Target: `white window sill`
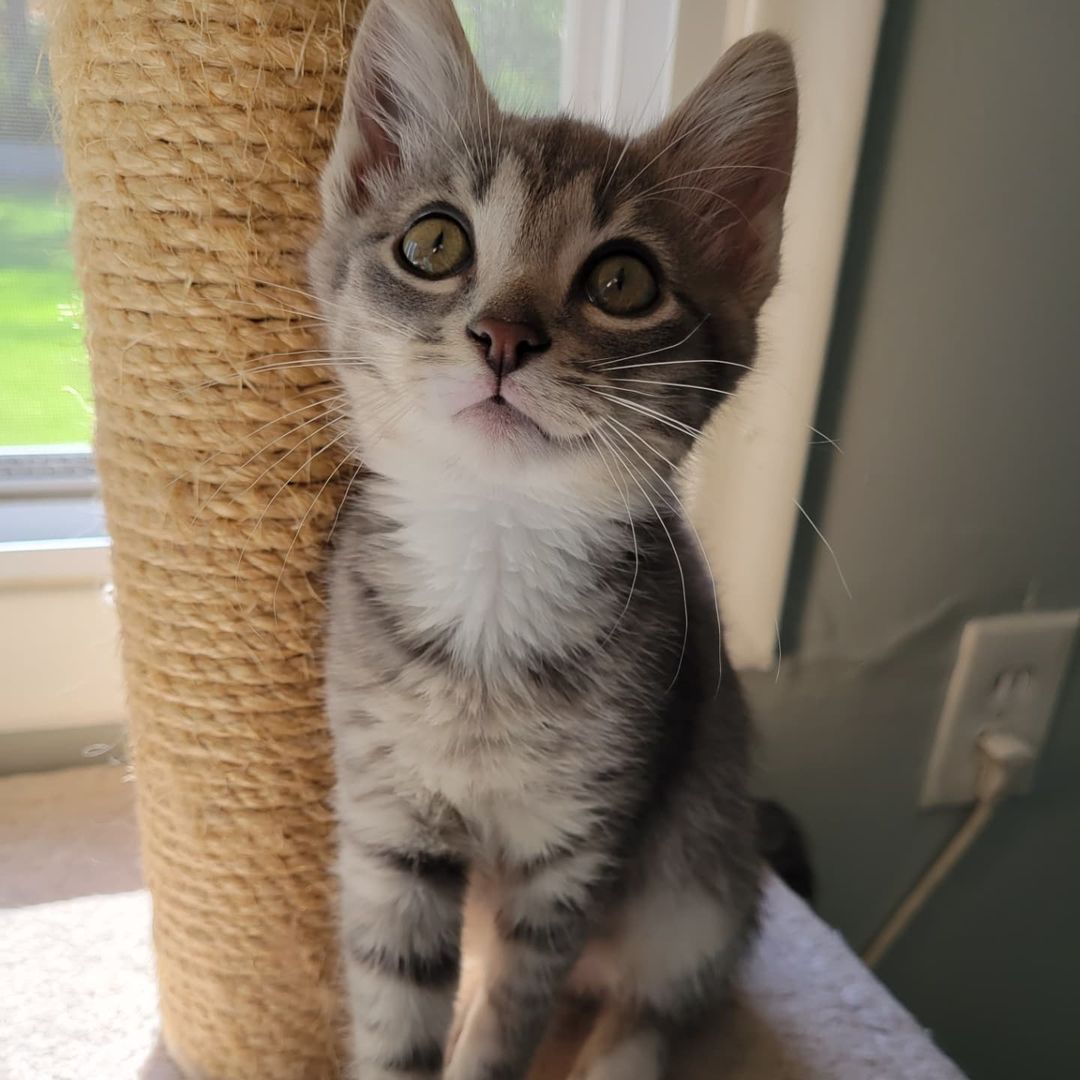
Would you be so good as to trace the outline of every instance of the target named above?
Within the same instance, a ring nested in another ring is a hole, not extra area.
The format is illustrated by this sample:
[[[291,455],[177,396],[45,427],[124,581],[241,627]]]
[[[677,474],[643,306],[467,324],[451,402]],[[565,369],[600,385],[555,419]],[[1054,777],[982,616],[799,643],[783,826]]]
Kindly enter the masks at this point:
[[[104,537],[33,540],[0,543],[0,733],[83,727],[120,722],[126,713],[118,646],[119,631],[109,585],[111,578],[109,542]]]
[[[105,537],[86,538],[38,539],[33,540],[0,542],[0,590],[7,589],[25,591],[47,586],[69,586],[76,585],[101,587],[109,582],[111,575],[109,540]]]

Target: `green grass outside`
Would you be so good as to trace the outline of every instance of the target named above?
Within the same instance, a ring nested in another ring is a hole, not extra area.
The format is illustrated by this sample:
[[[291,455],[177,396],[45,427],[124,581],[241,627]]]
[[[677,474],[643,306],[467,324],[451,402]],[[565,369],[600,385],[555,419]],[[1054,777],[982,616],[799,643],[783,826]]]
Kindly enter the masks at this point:
[[[0,192],[0,446],[89,442],[92,428],[90,381],[82,328],[81,307],[68,241],[71,224],[70,204],[54,192]]]
[[[71,220],[70,202],[52,190],[0,191],[0,446],[89,442],[92,429],[89,369],[82,337],[81,308],[68,242]],[[486,70],[505,105],[525,111],[556,108],[564,0],[533,0],[525,6],[518,0],[457,0],[469,36],[486,60]],[[49,96],[47,67],[35,68],[33,100],[44,118]],[[13,70],[4,70],[5,58],[0,55],[0,90]]]

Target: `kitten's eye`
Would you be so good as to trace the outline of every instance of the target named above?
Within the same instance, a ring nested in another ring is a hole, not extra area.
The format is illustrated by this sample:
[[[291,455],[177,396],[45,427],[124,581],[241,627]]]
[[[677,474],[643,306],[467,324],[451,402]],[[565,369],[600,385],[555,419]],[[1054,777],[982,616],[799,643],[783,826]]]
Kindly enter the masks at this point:
[[[431,214],[416,221],[406,232],[401,242],[401,254],[408,269],[420,276],[432,279],[438,279],[458,273],[468,264],[472,255],[471,243],[463,227],[452,218],[438,214]]]
[[[641,313],[652,305],[656,298],[658,290],[656,279],[647,264],[635,255],[627,253],[616,253],[601,258],[590,270],[585,281],[586,295],[591,303],[609,314],[627,316]]]

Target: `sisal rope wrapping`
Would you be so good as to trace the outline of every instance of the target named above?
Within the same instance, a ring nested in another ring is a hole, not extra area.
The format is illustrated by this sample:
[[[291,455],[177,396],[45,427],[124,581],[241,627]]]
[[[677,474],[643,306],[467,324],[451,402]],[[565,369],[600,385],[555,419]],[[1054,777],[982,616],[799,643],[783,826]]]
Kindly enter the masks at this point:
[[[74,243],[83,292],[97,414],[96,453],[110,530],[128,691],[145,875],[154,900],[154,934],[165,1040],[189,1075],[224,1080],[325,1080],[338,1074],[340,1027],[328,872],[332,821],[326,800],[331,776],[318,655],[323,606],[317,585],[323,547],[347,475],[322,415],[334,390],[325,367],[257,368],[315,354],[273,357],[318,346],[310,300],[288,289],[305,289],[304,258],[317,218],[315,179],[329,149],[339,105],[348,36],[363,0],[57,0],[53,13],[52,64],[60,105],[65,153],[76,209]]]

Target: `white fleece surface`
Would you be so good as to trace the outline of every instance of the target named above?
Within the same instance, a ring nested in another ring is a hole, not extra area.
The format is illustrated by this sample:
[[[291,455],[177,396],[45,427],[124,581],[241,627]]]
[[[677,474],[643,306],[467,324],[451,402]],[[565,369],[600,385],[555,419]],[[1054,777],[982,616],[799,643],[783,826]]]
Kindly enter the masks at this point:
[[[0,1080],[178,1080],[179,1075],[158,1045],[155,992],[149,938],[150,905],[139,879],[131,787],[120,768],[96,767],[0,780]],[[963,1080],[961,1072],[935,1048],[929,1037],[850,952],[842,940],[778,882],[769,889],[763,933],[742,974],[737,1004],[718,1019],[708,1038],[687,1049],[676,1071],[676,1080]]]

